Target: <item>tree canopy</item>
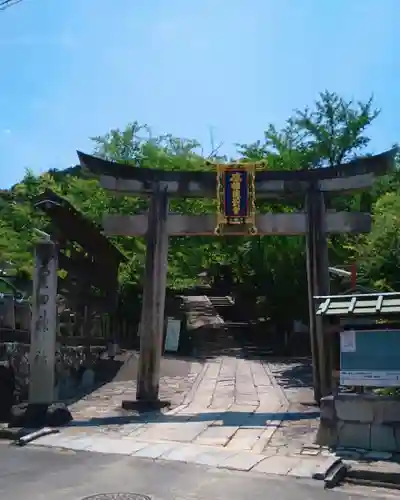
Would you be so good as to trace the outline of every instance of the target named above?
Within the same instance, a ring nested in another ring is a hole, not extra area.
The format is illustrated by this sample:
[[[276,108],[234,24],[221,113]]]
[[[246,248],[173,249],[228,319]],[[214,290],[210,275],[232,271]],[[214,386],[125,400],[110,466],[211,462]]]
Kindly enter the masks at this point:
[[[196,284],[200,273],[206,269],[217,275],[222,264],[230,269],[237,285],[253,297],[260,297],[270,317],[281,317],[287,315],[287,304],[291,305],[292,317],[307,317],[304,237],[250,237],[175,237],[170,239],[169,260],[169,285],[173,288],[182,288]],[[236,159],[252,161],[265,160],[267,168],[286,170],[317,168],[335,165],[369,153],[368,127],[379,114],[371,99],[366,102],[347,101],[336,94],[328,91],[321,93],[313,107],[294,111],[280,130],[272,124],[268,125],[261,139],[249,144],[238,144]],[[0,192],[0,269],[6,267],[18,276],[29,276],[32,271],[33,227],[46,230],[50,221],[31,205],[32,200],[47,187],[65,197],[88,218],[100,224],[104,213],[138,214],[147,208],[147,200],[134,197],[114,197],[101,188],[97,179],[79,167],[60,171],[52,170],[42,175],[35,175],[29,170],[21,181],[10,189]],[[371,234],[362,236],[337,236],[330,238],[330,264],[341,266],[357,262],[363,284],[388,290],[396,290],[400,281],[400,218],[399,177],[397,172],[380,180],[370,192],[335,199],[330,202],[334,209],[372,211],[375,222]],[[126,163],[137,168],[146,167],[174,170],[204,170],[213,168],[205,160],[225,161],[229,159],[219,155],[218,147],[206,159],[198,141],[165,135],[154,137],[148,126],[134,122],[121,129],[114,129],[103,136],[93,138],[95,154],[107,159]],[[145,243],[141,238],[117,237],[112,240],[129,258],[129,262],[121,267],[119,279],[122,288],[140,283],[144,264]],[[171,204],[171,210],[182,213],[200,214],[215,211],[215,201],[199,199],[176,199]],[[257,208],[261,211],[290,211],[297,207],[262,201]]]

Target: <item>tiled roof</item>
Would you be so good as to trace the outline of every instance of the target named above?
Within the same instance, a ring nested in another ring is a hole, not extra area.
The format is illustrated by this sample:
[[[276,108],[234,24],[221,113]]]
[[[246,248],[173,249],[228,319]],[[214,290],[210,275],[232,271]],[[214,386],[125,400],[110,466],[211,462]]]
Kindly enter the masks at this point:
[[[400,293],[382,293],[362,294],[346,295],[324,296],[314,297],[317,304],[317,315],[322,316],[383,316],[389,314],[400,314]]]

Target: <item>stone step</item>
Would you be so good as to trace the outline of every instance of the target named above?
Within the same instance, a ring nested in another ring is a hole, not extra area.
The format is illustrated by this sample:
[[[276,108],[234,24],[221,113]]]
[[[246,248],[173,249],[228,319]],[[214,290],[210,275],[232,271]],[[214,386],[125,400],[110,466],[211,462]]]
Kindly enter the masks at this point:
[[[204,295],[205,296],[183,296],[183,302],[185,307],[188,327],[191,329],[196,329],[216,325],[220,325],[224,323],[223,318],[218,313],[208,297]]]

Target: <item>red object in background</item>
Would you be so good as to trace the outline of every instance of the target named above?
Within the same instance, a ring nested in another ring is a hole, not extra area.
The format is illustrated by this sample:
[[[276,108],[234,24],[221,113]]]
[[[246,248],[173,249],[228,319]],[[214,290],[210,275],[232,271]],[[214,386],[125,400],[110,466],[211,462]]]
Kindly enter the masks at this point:
[[[351,266],[351,285],[353,290],[355,290],[357,285],[357,264],[355,263],[354,262]]]

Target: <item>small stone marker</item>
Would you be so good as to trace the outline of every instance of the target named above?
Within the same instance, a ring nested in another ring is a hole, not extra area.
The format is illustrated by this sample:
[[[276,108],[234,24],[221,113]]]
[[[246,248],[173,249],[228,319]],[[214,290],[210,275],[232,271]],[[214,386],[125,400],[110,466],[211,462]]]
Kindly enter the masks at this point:
[[[87,368],[83,373],[81,382],[80,387],[82,389],[89,389],[93,387],[94,386],[95,378],[95,373],[91,368]]]

